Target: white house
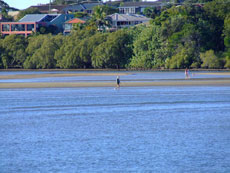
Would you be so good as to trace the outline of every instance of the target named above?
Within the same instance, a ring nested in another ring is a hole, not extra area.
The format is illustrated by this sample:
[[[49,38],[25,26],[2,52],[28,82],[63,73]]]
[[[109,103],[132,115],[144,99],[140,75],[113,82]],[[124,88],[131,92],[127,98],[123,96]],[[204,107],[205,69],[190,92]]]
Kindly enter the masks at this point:
[[[142,15],[134,14],[121,14],[115,13],[113,14],[108,16],[107,19],[110,20],[110,21],[112,25],[112,29],[116,29],[129,27],[139,24],[148,22],[151,19],[149,18],[148,18]]]

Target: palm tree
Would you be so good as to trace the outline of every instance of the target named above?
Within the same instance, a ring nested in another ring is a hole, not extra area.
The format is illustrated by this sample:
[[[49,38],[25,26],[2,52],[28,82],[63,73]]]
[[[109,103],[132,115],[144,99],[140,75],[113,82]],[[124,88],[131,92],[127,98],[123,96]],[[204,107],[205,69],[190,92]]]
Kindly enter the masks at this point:
[[[93,19],[95,22],[99,30],[105,29],[105,27],[107,27],[111,26],[111,22],[107,16],[108,15],[113,13],[116,12],[117,9],[114,9],[108,6],[104,5],[102,5],[94,7],[93,12]]]

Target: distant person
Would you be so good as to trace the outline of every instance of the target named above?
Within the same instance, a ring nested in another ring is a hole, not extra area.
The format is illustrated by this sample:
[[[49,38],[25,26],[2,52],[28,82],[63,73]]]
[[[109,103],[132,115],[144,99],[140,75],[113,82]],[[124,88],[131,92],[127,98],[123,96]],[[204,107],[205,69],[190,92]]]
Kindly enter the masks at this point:
[[[120,79],[118,75],[116,79],[117,88],[120,88]]]
[[[185,70],[185,77],[186,79],[190,78],[189,73],[189,69],[187,67]]]

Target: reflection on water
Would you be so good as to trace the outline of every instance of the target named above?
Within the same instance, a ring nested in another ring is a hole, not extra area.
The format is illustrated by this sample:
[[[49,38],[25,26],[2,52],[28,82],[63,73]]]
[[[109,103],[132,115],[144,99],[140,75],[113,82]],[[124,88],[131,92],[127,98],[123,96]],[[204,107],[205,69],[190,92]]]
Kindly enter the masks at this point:
[[[39,89],[0,89],[0,96],[0,168],[0,172],[114,172],[125,172],[129,171],[142,172],[230,172],[230,148],[229,144],[230,136],[230,87],[148,87],[122,88],[118,91],[108,87],[106,88],[87,88]]]

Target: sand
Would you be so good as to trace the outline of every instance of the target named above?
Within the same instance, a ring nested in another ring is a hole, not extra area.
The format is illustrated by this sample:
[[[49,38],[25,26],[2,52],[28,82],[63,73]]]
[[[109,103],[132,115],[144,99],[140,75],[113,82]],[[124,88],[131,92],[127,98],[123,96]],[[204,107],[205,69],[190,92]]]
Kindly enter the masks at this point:
[[[219,76],[225,75],[229,75],[230,77],[230,72],[212,72],[208,73],[197,73],[195,74],[204,75],[218,75],[216,76],[221,75]]]
[[[67,88],[86,87],[116,87],[115,82],[74,82],[76,83],[70,82],[64,82],[56,83],[58,82],[52,83],[46,82],[42,82],[40,83],[0,83],[0,88]],[[166,81],[146,82],[123,82],[121,83],[121,87],[135,87],[154,86],[230,86],[230,79],[226,80],[182,80],[178,81],[176,80]]]
[[[130,73],[124,73],[126,72],[118,73],[103,73],[99,72],[101,73],[75,73],[71,74],[67,73],[37,74],[21,75],[1,75],[0,78],[0,87],[1,89],[6,88],[4,89],[19,88],[65,88],[88,87],[116,87],[116,85],[115,81],[106,81],[108,82],[102,81],[92,81],[84,82],[80,81],[74,82],[36,82],[38,83],[32,82],[29,83],[25,82],[1,82],[1,79],[25,79],[34,78],[57,77],[62,77],[85,76],[115,76],[119,75],[119,76],[132,74]],[[121,87],[133,87],[156,86],[230,86],[230,78],[200,78],[198,79],[182,79],[176,80],[178,79],[151,81],[150,79],[149,81],[143,80],[131,80],[121,81]],[[219,73],[213,73],[211,74],[219,75],[226,74],[230,75],[230,73],[226,73],[223,72]],[[198,73],[206,75],[211,73]]]
[[[52,73],[48,74],[27,74],[21,75],[23,74],[17,75],[0,75],[0,80],[3,79],[27,79],[38,78],[55,77],[66,77],[83,76],[121,76],[128,75],[131,73]]]

